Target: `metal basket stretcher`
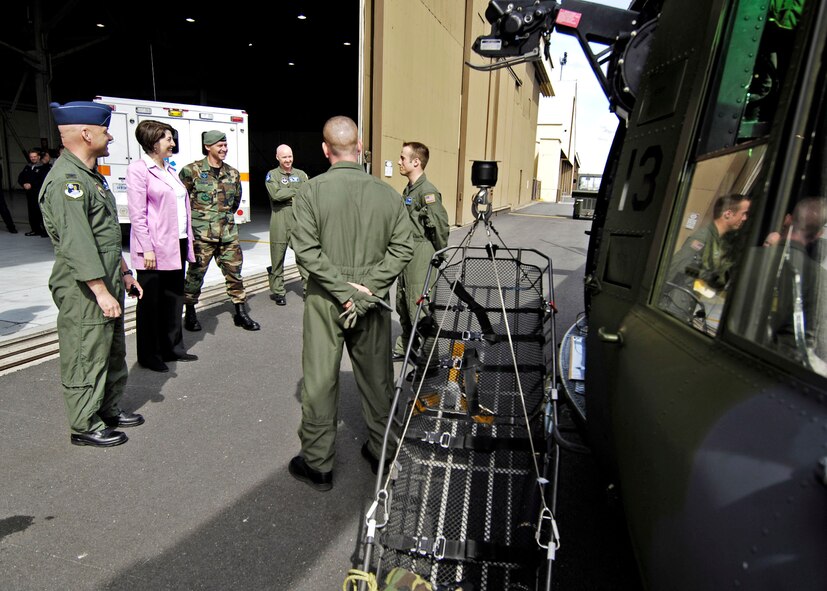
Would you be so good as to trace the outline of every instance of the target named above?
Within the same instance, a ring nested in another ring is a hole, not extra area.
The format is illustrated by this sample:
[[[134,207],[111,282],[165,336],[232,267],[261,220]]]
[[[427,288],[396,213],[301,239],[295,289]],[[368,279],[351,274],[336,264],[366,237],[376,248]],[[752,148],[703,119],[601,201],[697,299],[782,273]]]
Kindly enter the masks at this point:
[[[490,244],[483,247],[469,246],[474,227],[461,245],[436,252],[433,265],[419,302],[419,313],[397,383],[391,415],[381,459],[390,461],[388,471],[380,461],[375,497],[365,516],[363,570],[375,572],[378,582],[396,568],[419,574],[435,589],[513,590],[550,588],[552,560],[559,543],[554,513],[560,453],[554,438],[557,391],[555,316],[551,259],[534,249],[508,249]],[[417,340],[423,345],[411,382],[405,380]]]

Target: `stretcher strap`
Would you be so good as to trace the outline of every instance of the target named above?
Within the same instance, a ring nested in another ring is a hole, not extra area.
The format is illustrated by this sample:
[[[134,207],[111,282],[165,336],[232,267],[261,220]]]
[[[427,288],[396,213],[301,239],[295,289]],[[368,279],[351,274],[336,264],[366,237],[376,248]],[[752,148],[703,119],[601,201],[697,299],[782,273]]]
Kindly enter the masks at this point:
[[[468,342],[481,341],[485,341],[492,344],[508,341],[508,336],[487,332],[463,331],[451,331],[442,329],[439,333],[438,337],[454,340],[459,340]],[[519,335],[511,335],[512,342],[536,342],[544,345],[546,340],[544,334],[531,334]],[[437,336],[437,332],[433,330],[429,331],[423,331],[429,336]]]
[[[518,307],[516,308],[505,308],[506,313],[535,314],[542,316],[545,314],[545,307]],[[444,304],[432,303],[430,306],[431,311],[438,310],[443,311],[462,312],[467,309],[462,303],[458,302],[449,306]],[[489,308],[481,307],[479,310],[486,312],[495,312],[500,313],[504,310],[500,307],[493,307]]]
[[[478,374],[477,370],[480,364],[479,355],[476,349],[466,348],[463,355],[463,363],[462,372],[467,408],[469,416],[479,415],[480,411],[477,386],[478,384]]]
[[[499,437],[475,435],[454,436],[447,432],[432,431],[409,429],[405,435],[405,439],[418,441],[439,446],[446,449],[461,449],[487,453],[498,451],[520,451],[530,452],[529,438]]]
[[[486,308],[479,304],[458,280],[453,284],[453,291],[459,300],[467,304],[472,313],[475,315],[480,326],[484,332],[493,334],[493,328],[487,314]]]
[[[449,540],[441,536],[433,538],[411,536],[403,534],[387,534],[382,536],[381,543],[386,548],[398,551],[432,558],[436,560],[477,561],[517,564],[523,564],[537,562],[543,555],[537,546],[503,545],[490,542],[471,540]]]
[[[442,357],[434,367],[453,370],[463,370],[468,367],[464,356],[455,355],[451,357]],[[480,371],[514,373],[514,364],[504,365],[499,365],[479,363],[477,365],[480,369]],[[545,366],[541,364],[518,364],[517,367],[520,372],[545,372]]]

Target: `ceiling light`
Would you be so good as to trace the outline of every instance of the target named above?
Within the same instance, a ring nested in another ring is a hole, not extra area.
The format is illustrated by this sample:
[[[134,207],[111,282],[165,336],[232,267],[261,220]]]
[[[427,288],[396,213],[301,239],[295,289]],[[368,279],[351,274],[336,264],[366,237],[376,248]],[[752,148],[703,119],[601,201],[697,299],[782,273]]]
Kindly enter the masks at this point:
[[[187,22],[192,23],[196,22],[194,21],[196,20],[190,17],[187,17],[185,20]]]
[[[299,14],[297,18],[300,20],[305,20],[307,17],[303,14]]]
[[[105,28],[105,25],[101,23],[97,23],[96,26],[99,28]]]
[[[343,45],[345,46],[349,46],[352,44],[349,42],[344,42]]]
[[[296,64],[293,62],[288,62],[289,67],[290,66],[294,66]]]

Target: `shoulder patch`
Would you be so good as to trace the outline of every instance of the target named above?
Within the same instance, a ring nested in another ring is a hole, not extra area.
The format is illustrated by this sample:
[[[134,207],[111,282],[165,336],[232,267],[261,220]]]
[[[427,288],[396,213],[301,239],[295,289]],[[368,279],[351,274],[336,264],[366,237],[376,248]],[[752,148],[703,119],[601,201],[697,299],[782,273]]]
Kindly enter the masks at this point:
[[[80,183],[68,182],[70,183],[66,183],[66,187],[64,191],[65,195],[73,199],[77,199],[81,198],[84,194],[82,189]]]
[[[436,202],[436,198],[435,194],[432,193],[424,195],[424,199],[425,203],[434,203]]]
[[[269,171],[266,175],[265,182],[270,182],[271,180],[271,175]]]
[[[699,251],[703,249],[705,245],[705,243],[699,240],[695,239],[694,238],[690,244],[690,248],[691,248],[696,251]]]

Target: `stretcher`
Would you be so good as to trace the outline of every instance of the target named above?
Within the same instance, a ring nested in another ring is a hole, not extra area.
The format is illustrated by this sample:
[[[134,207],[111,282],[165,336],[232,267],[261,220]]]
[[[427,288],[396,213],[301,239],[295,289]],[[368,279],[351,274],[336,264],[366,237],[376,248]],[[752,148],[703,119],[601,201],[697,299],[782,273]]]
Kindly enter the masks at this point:
[[[422,291],[418,316],[396,384],[390,422],[385,437],[374,497],[364,516],[364,535],[361,542],[362,572],[370,573],[376,589],[403,572],[424,581],[422,589],[491,591],[550,589],[553,561],[560,542],[554,515],[560,454],[554,435],[558,386],[552,261],[534,249],[511,249],[503,244],[490,222],[490,207],[480,215],[461,244],[438,251]],[[472,238],[479,227],[486,229],[486,245],[472,246]]]

